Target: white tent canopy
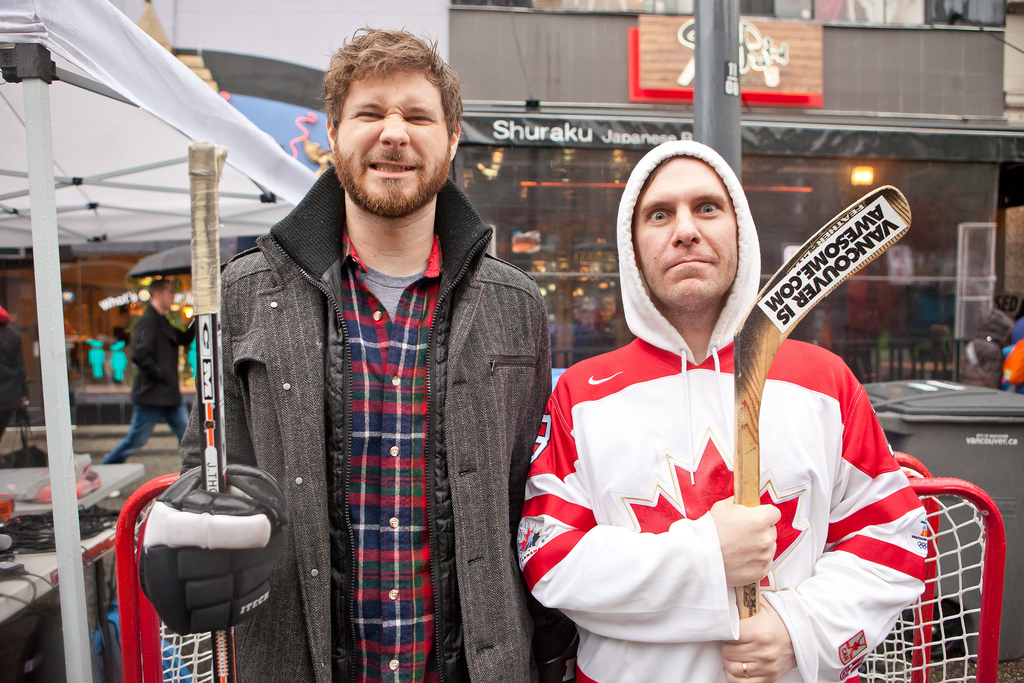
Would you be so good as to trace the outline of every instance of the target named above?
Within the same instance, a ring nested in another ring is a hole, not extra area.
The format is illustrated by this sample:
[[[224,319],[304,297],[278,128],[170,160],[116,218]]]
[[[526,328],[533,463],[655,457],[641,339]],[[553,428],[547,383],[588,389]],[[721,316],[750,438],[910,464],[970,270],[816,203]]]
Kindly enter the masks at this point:
[[[228,148],[228,167],[221,183],[223,236],[262,234],[304,195],[315,179],[313,172],[283,151],[275,141],[244,117],[185,66],[104,0],[78,0],[60,3],[24,0],[1,0],[0,5],[0,43],[36,42],[50,50],[58,66],[98,81],[141,109],[56,80],[50,89],[59,237],[62,244],[98,240],[168,240],[189,238],[189,208],[186,158],[189,138],[212,141]],[[30,246],[31,236],[22,85],[0,85],[0,242],[5,246]]]
[[[88,629],[72,447],[58,251],[58,243],[108,239],[166,239],[189,236],[189,200],[185,162],[188,138],[212,141],[229,149],[228,164],[245,176],[227,177],[221,187],[225,200],[221,214],[238,220],[232,232],[259,233],[284,207],[249,198],[263,193],[260,187],[294,205],[313,182],[314,174],[288,155],[176,59],[104,0],[0,0],[0,43],[35,43],[145,111],[133,111],[130,105],[107,101],[100,95],[73,91],[66,83],[51,86],[27,73],[23,85],[0,84],[0,245],[32,244],[49,464],[53,495],[54,522],[67,679],[73,683],[91,681]]]

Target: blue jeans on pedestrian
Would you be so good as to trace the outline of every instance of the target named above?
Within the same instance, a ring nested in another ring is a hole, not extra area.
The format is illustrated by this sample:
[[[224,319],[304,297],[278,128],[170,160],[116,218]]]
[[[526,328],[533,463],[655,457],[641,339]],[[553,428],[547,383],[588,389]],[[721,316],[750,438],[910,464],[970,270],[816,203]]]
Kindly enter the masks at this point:
[[[168,424],[180,442],[184,434],[189,418],[187,407],[184,402],[176,406],[152,406],[137,404],[133,404],[133,412],[131,424],[128,433],[121,443],[102,460],[100,464],[117,464],[122,463],[130,456],[143,447],[148,440],[155,425],[162,420]]]

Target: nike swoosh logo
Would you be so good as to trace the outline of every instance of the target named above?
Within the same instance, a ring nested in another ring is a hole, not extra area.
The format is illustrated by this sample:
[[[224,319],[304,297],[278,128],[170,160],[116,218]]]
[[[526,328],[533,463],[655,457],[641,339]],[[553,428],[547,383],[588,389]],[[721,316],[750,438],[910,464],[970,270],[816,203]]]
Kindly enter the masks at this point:
[[[620,371],[610,376],[602,379],[596,380],[592,375],[588,380],[589,385],[598,385],[606,382],[612,379],[624,371]]]

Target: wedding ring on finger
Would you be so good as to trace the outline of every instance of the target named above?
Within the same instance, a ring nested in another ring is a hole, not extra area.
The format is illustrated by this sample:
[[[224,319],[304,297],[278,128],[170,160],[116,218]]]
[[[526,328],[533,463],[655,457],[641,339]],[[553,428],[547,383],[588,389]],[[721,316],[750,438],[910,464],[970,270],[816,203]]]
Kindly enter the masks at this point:
[[[747,668],[747,664],[746,662],[742,662],[741,664],[744,677],[749,678],[749,674]]]

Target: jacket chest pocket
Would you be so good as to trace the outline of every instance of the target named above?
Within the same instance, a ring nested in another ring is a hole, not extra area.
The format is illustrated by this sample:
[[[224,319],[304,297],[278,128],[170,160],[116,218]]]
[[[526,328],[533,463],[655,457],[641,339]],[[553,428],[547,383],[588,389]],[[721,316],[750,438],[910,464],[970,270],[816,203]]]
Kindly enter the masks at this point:
[[[501,368],[536,368],[538,359],[534,356],[520,355],[492,355],[488,357],[488,364],[489,370],[492,375]]]

